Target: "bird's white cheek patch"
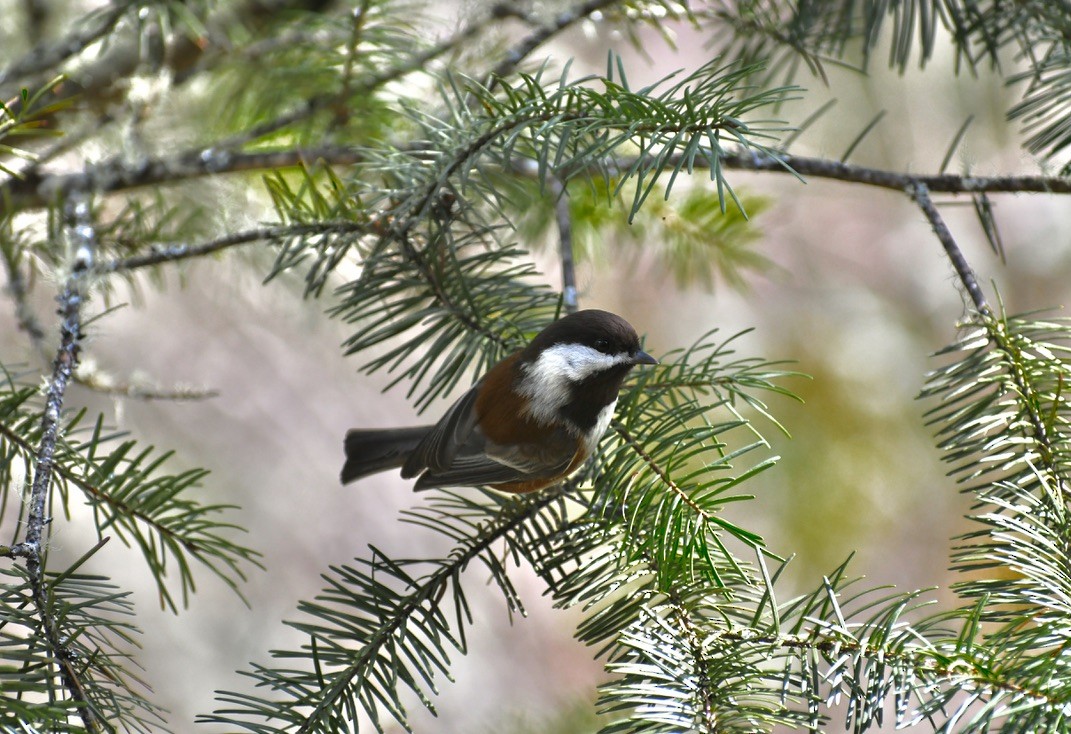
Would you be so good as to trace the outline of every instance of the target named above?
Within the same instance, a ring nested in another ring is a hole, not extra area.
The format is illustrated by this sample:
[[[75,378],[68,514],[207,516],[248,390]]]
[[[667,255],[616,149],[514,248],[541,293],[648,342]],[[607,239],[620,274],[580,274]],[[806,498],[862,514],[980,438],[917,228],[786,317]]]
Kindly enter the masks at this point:
[[[575,344],[557,344],[543,351],[535,361],[525,367],[525,375],[520,384],[520,391],[529,399],[528,412],[537,422],[550,423],[556,420],[559,409],[566,405],[572,397],[572,385],[613,366],[627,362],[632,358],[628,354],[608,355],[585,345]],[[599,414],[597,436],[601,436],[608,425],[613,412],[613,403]]]
[[[545,350],[528,368],[530,374],[544,381],[561,381],[563,377],[571,381],[581,381],[596,373],[631,360],[630,355],[624,353],[615,355],[606,354],[586,345],[576,344],[558,344]]]

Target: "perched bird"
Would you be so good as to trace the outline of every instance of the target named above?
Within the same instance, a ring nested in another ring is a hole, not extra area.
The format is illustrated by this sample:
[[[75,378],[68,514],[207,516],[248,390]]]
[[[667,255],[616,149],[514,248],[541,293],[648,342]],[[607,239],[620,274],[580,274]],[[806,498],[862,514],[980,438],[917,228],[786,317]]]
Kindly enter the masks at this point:
[[[621,386],[629,371],[638,364],[657,364],[656,360],[642,350],[635,329],[621,317],[601,310],[585,310],[561,318],[543,329],[527,347],[498,362],[446,412],[436,425],[382,430],[349,430],[344,441],[346,461],[340,475],[343,484],[380,471],[401,467],[403,478],[418,477],[415,489],[488,485],[503,492],[522,493],[535,491],[555,484],[576,470],[592,453],[611,420]]]

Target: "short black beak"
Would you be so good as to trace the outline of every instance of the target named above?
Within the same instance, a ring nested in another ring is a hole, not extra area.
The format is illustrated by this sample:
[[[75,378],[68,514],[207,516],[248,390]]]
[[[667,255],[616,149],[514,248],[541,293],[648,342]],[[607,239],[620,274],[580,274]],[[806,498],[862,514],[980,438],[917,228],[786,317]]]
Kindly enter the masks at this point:
[[[641,350],[637,350],[633,355],[633,360],[634,364],[641,364],[654,365],[659,364],[658,360],[645,352]]]

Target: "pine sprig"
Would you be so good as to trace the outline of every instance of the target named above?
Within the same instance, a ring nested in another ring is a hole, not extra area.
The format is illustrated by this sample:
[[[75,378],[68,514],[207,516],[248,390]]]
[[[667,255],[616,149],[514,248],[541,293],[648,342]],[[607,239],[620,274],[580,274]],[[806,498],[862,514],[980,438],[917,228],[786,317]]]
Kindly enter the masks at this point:
[[[977,48],[977,54],[986,56],[995,64],[1001,64],[1000,54],[1009,46],[1028,63],[1030,69],[1012,74],[1008,77],[1009,84],[1025,83],[1024,99],[1009,111],[1009,118],[1021,120],[1028,137],[1025,145],[1031,152],[1051,158],[1071,146],[1071,94],[1068,90],[1068,76],[1066,68],[1071,57],[1071,40],[1068,35],[1067,4],[1041,2],[1005,3],[989,0],[978,3],[963,3],[964,25],[961,34],[963,45],[971,44]]]
[[[792,89],[754,90],[746,85],[747,70],[714,61],[681,78],[670,77],[639,90],[630,89],[621,60],[611,56],[608,75],[571,80],[564,76],[550,84],[541,75],[523,76],[517,85],[501,79],[493,88],[463,77],[447,77],[439,87],[444,110],[434,114],[424,105],[408,110],[419,135],[404,148],[369,149],[363,175],[356,176],[349,193],[389,224],[381,236],[400,244],[410,239],[415,225],[426,218],[442,220],[444,205],[448,215],[457,201],[461,214],[472,212],[465,199],[494,204],[495,181],[487,177],[491,171],[509,170],[519,160],[534,159],[539,180],[545,185],[548,175],[562,180],[613,168],[617,189],[635,182],[630,211],[635,214],[661,174],[668,172],[667,194],[679,173],[690,172],[700,159],[716,184],[722,207],[733,194],[719,163],[726,143],[773,155],[766,145],[785,129],[784,124],[760,118],[750,122],[746,119],[784,99]],[[615,155],[630,153],[626,169],[612,166]],[[380,180],[370,187],[369,174]]]
[[[765,59],[763,84],[770,84],[775,75],[792,81],[802,67],[825,80],[825,65],[832,64],[867,69],[877,46],[889,41],[888,67],[903,73],[913,61],[924,67],[942,47],[939,34],[947,34],[953,44],[957,72],[962,66],[972,70],[986,62],[998,70],[1007,64],[1008,49],[1027,62],[1028,69],[1007,74],[1008,84],[1024,84],[1024,99],[1009,110],[1009,119],[1021,120],[1028,137],[1024,146],[1031,152],[1051,159],[1071,145],[1071,97],[1067,69],[1071,54],[1067,25],[1067,7],[1064,3],[943,0],[924,0],[907,4],[841,0],[834,2],[789,2],[785,0],[749,0],[745,2],[721,3],[698,14],[698,22],[713,29],[720,52],[745,64]]]
[[[714,342],[715,331],[699,339],[693,346],[662,361],[663,365],[637,375],[634,386],[620,398],[611,436],[605,441],[598,469],[600,498],[595,504],[619,515],[629,540],[622,552],[630,559],[649,557],[656,565],[662,585],[678,582],[690,583],[694,574],[720,586],[725,567],[742,572],[730,545],[734,542],[757,548],[763,543],[759,536],[726,519],[721,512],[731,503],[751,498],[738,492],[741,484],[775,464],[776,457],[761,459],[734,476],[733,465],[769,444],[738,409],[738,403],[751,405],[762,414],[768,414],[760,392],[791,395],[779,382],[791,374],[761,360],[734,358],[733,337],[721,343]],[[746,436],[734,446],[728,444],[730,434]],[[641,436],[628,426],[643,426]]]
[[[222,519],[234,506],[201,503],[189,497],[208,473],[201,468],[170,474],[160,471],[173,454],[140,447],[135,442],[108,430],[99,416],[87,432],[81,427],[84,412],[67,421],[63,430],[66,440],[57,445],[54,474],[61,507],[69,514],[72,488],[78,491],[92,510],[98,535],[102,537],[112,534],[141,551],[156,582],[161,604],[175,611],[186,604],[195,587],[193,561],[201,564],[238,594],[249,567],[258,565],[259,553],[238,543],[231,536],[241,528]],[[39,408],[34,405],[37,391],[16,385],[10,378],[0,382],[0,491],[4,497],[0,509],[8,507],[10,495],[18,489],[13,472],[20,462],[26,469],[34,464],[34,446],[38,438]],[[171,575],[178,588],[178,597],[172,587]]]
[[[761,554],[758,569],[728,570],[720,587],[699,579],[689,583],[678,578],[668,589],[660,582],[656,558],[642,557],[627,565],[614,549],[625,541],[591,519],[578,521],[556,537],[556,544],[538,551],[534,566],[551,585],[559,606],[581,606],[586,614],[577,631],[578,638],[607,657],[616,679],[600,687],[599,709],[611,718],[603,732],[770,731],[775,725],[819,727],[828,722],[827,708],[835,701],[846,700],[847,730],[862,731],[882,723],[892,702],[897,724],[917,723],[919,706],[930,703],[932,691],[961,690],[966,684],[986,684],[982,667],[953,662],[939,647],[955,637],[941,615],[911,625],[909,618],[927,603],[920,593],[898,594],[879,588],[860,588],[860,581],[847,576],[845,564],[834,570],[813,592],[782,603],[774,596],[784,565],[769,574]]]
[[[720,204],[724,212],[727,198],[736,198],[719,165],[727,143],[764,153],[771,153],[770,146],[786,128],[783,123],[761,118],[750,120],[758,111],[775,106],[796,91],[790,87],[762,90],[748,86],[747,79],[752,70],[715,59],[678,80],[672,75],[639,90],[631,90],[621,58],[610,55],[606,76],[567,82],[563,76],[557,88],[546,89],[537,77],[524,77],[518,86],[504,86],[503,99],[478,88],[468,90],[491,115],[491,121],[506,134],[501,156],[508,162],[515,154],[536,160],[539,180],[544,183],[551,174],[563,181],[594,170],[615,171],[615,196],[627,185],[633,185],[630,219],[635,216],[661,175],[669,173],[663,188],[667,196],[680,172],[691,172],[700,160],[716,184]],[[626,167],[614,165],[622,153],[632,154]]]
[[[567,516],[561,495],[552,491],[533,496],[503,497],[490,493],[475,499],[459,494],[436,491],[426,507],[409,513],[409,521],[455,539],[453,551],[436,559],[390,559],[370,546],[370,557],[325,573],[326,588],[311,602],[299,604],[300,620],[287,623],[308,637],[298,649],[273,653],[281,661],[299,661],[303,667],[272,667],[257,665],[245,673],[259,689],[273,692],[268,695],[221,691],[218,711],[201,719],[252,732],[334,732],[356,727],[358,710],[364,712],[378,731],[384,732],[387,717],[409,730],[404,694],[416,698],[434,713],[435,679],[449,675],[451,651],[466,652],[464,627],[472,623],[461,575],[475,561],[482,563],[502,589],[510,607],[520,605],[503,563],[494,546],[504,540],[515,554],[521,546],[518,537],[530,542],[566,523]]]
[[[285,129],[287,136],[307,142],[342,133],[359,140],[381,137],[388,131],[392,113],[381,87],[409,72],[421,71],[428,59],[419,26],[425,21],[423,7],[414,3],[377,0],[365,0],[350,12],[293,11],[285,34],[262,38],[244,29],[232,28],[234,46],[210,59],[216,77],[215,92],[219,95],[212,109],[227,111],[220,121],[240,135],[264,143]]]
[[[131,652],[137,645],[138,630],[132,624],[133,608],[128,595],[101,577],[76,573],[84,558],[62,573],[46,576],[49,608],[40,612],[51,616],[63,631],[67,655],[78,667],[67,675],[77,681],[86,704],[92,708],[94,718],[106,731],[159,732],[163,712],[147,699],[148,687],[132,670]],[[9,731],[22,731],[23,725],[49,731],[84,731],[81,725],[72,723],[77,715],[75,703],[64,697],[58,659],[43,642],[39,612],[29,604],[31,589],[19,565],[0,570],[7,580],[0,587],[0,647],[6,664],[0,668],[4,704],[0,708],[0,726]]]
[[[961,536],[952,556],[956,569],[971,576],[954,587],[967,604],[961,611],[968,644],[963,653],[992,687],[992,696],[974,695],[966,731],[986,731],[993,719],[1004,719],[1015,731],[1060,729],[1064,724],[1065,701],[1071,700],[1067,677],[1071,664],[1071,633],[1065,624],[1071,604],[1071,577],[1065,561],[1070,553],[1071,524],[1067,511],[1067,482],[1071,461],[1068,445],[1069,406],[1063,387],[1071,377],[1068,357],[1071,325],[1064,320],[1046,320],[1035,316],[1009,317],[1002,315],[982,319],[964,338],[944,352],[954,360],[932,374],[924,396],[941,401],[929,414],[952,472],[978,500],[971,516],[978,528]],[[954,693],[936,697],[933,707],[947,705]]]
[[[21,167],[15,164],[14,160],[33,161],[37,158],[33,152],[15,144],[13,140],[58,135],[57,131],[50,129],[47,123],[48,118],[69,106],[69,102],[47,102],[50,90],[62,82],[62,78],[55,78],[32,93],[27,89],[22,89],[17,100],[8,103],[0,98],[0,173],[7,177],[18,178],[21,174]]]

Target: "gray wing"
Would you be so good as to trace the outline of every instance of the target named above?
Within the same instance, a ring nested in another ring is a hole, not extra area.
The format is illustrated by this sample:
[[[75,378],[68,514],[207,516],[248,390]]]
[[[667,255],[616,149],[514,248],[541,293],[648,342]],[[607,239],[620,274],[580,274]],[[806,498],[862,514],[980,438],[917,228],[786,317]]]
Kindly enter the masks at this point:
[[[482,449],[477,453],[458,454],[450,466],[441,470],[430,469],[420,477],[415,486],[417,490],[437,487],[490,485],[552,477],[564,473],[575,457],[576,445],[563,430],[550,442],[543,446],[532,444],[504,445],[484,441]],[[477,428],[473,433],[482,438]]]
[[[466,453],[476,453],[482,450],[483,439],[475,431],[477,420],[475,405],[479,387],[481,383],[477,382],[474,386],[455,402],[412,452],[402,468],[401,476],[407,478],[414,477],[426,469],[430,471],[442,471],[451,466],[461,447],[466,447]]]

